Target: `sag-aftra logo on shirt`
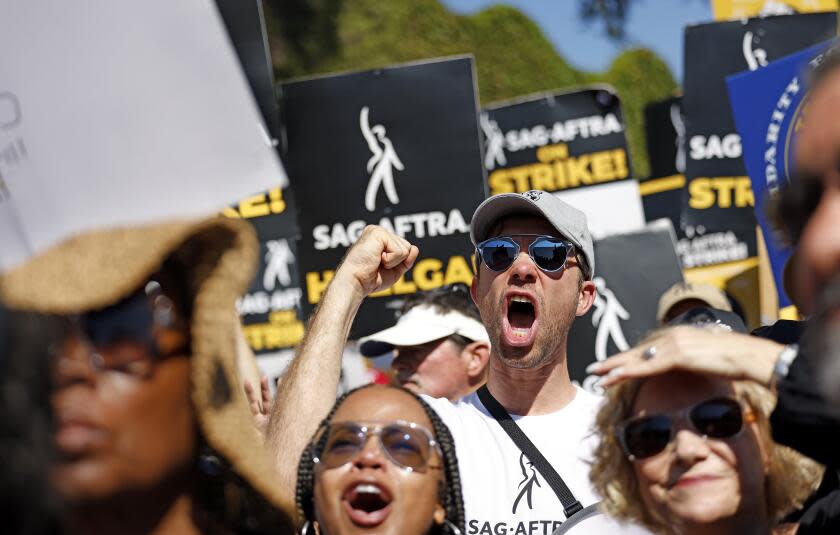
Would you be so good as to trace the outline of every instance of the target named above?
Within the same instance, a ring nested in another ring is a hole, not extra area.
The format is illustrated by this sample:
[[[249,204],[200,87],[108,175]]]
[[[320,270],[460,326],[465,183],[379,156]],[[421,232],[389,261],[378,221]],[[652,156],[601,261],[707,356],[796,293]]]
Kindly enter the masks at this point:
[[[492,521],[476,519],[468,520],[467,533],[471,535],[550,535],[563,523],[559,520],[518,520],[514,517],[506,520],[496,520]],[[511,515],[524,515],[529,511],[533,511],[535,507],[534,496],[535,488],[542,488],[542,483],[538,472],[531,462],[524,453],[520,453],[519,464],[522,477],[517,486],[517,493],[512,503]]]

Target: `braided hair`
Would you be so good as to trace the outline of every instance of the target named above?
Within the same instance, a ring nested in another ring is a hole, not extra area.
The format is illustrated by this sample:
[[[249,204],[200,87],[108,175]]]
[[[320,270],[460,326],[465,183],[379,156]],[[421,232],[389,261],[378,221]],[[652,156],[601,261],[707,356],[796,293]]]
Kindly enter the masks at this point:
[[[421,406],[432,424],[433,434],[442,454],[444,477],[439,490],[439,498],[446,511],[446,519],[459,529],[461,533],[465,533],[465,517],[460,477],[454,441],[448,428],[431,406],[414,393],[400,386],[387,385],[387,387],[402,391],[414,398]],[[299,463],[296,490],[296,507],[301,518],[311,523],[314,519],[313,493],[314,485],[314,460],[317,452],[322,450],[326,443],[328,433],[317,433],[303,451]],[[339,397],[326,417],[319,426],[319,431],[330,424],[335,413],[347,397],[358,391],[374,386],[372,383],[351,390]],[[432,528],[429,535],[455,535],[447,523]]]

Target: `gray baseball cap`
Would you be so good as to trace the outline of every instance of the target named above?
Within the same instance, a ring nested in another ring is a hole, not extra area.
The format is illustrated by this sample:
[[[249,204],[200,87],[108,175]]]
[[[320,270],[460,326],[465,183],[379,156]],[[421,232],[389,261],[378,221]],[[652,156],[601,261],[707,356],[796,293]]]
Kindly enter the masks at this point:
[[[588,227],[586,214],[566,203],[553,194],[539,190],[531,190],[523,193],[506,193],[493,196],[481,203],[473,214],[470,232],[472,243],[475,245],[489,238],[490,230],[499,219],[512,214],[532,215],[546,219],[561,235],[571,241],[582,254],[589,268],[583,271],[590,280],[594,275],[595,262],[593,241]]]

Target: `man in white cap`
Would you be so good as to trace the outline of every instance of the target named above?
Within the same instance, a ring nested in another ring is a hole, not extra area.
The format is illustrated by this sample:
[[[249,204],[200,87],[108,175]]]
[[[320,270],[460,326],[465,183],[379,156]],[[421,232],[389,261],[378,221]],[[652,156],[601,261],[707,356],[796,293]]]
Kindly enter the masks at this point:
[[[574,319],[587,313],[595,297],[593,244],[584,214],[547,192],[531,191],[521,194],[504,194],[490,197],[478,207],[471,220],[471,239],[476,248],[478,269],[470,290],[490,338],[490,360],[486,385],[455,404],[445,399],[426,398],[452,432],[458,454],[468,535],[483,533],[549,535],[575,514],[570,526],[591,514],[598,499],[589,482],[590,456],[596,439],[590,434],[600,399],[570,382],[567,361],[567,339]],[[343,260],[323,298],[279,392],[272,411],[267,439],[276,456],[278,469],[287,492],[295,488],[296,455],[307,444],[332,405],[339,377],[341,352],[360,303],[367,295],[391,286],[416,262],[418,247],[380,227],[367,227]],[[624,533],[626,528],[606,520],[607,529],[587,522],[586,533]],[[510,423],[533,443],[527,456],[514,439]]]
[[[470,393],[484,383],[489,354],[489,338],[474,304],[465,285],[453,285],[417,294],[406,301],[396,325],[371,335],[360,340],[360,352],[366,357],[376,357],[393,352],[392,368],[395,374],[395,381],[402,386],[418,394],[455,401]]]

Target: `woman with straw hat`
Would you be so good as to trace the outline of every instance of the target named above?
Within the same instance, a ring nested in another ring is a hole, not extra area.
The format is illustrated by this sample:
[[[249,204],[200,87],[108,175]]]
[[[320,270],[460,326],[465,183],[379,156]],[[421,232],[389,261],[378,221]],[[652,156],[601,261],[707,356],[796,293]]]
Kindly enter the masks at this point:
[[[0,277],[0,298],[10,307],[61,316],[65,331],[54,352],[51,403],[55,422],[54,443],[57,458],[50,477],[65,506],[62,523],[67,533],[284,533],[290,530],[289,506],[279,494],[272,467],[252,421],[235,365],[235,298],[246,288],[256,263],[257,241],[245,222],[216,218],[197,222],[180,222],[86,232],[54,247]]]

